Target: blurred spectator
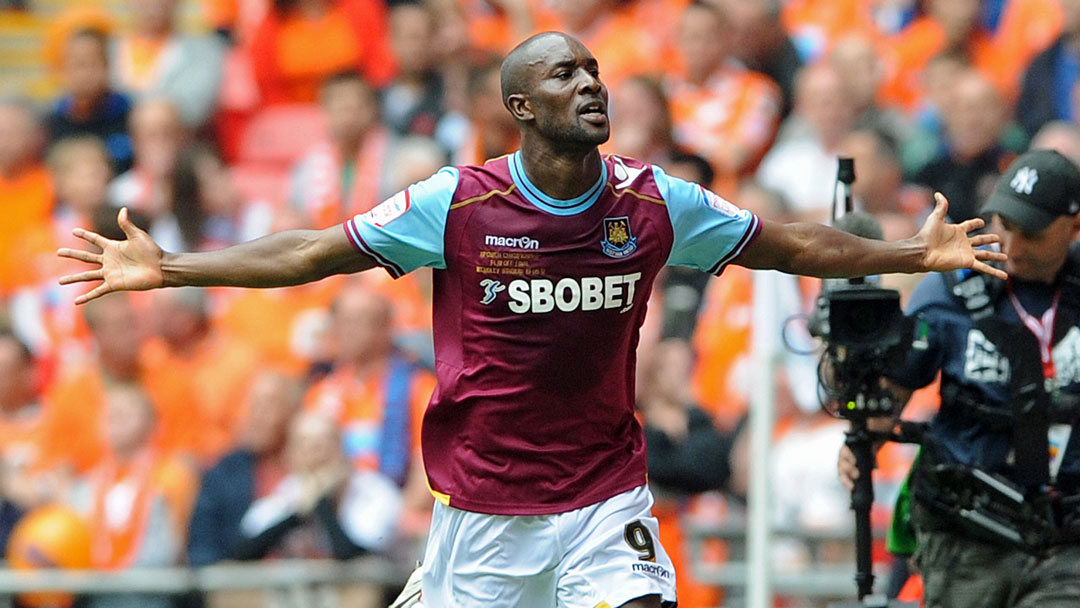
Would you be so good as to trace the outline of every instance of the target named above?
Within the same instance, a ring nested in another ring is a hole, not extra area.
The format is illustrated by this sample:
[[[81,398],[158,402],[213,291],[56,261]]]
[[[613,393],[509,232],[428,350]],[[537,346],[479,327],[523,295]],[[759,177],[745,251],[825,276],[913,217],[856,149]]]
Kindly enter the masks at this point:
[[[54,196],[50,178],[40,157],[43,140],[42,130],[30,106],[16,101],[0,102],[0,215],[3,219],[0,223],[0,300],[11,294],[14,289],[31,284],[35,280],[34,267],[20,240],[28,230],[38,232],[48,229],[49,216],[54,202]]]
[[[919,79],[924,94],[910,114],[915,126],[926,132],[936,133],[943,129],[945,108],[949,105],[954,90],[953,86],[956,81],[967,72],[973,69],[970,60],[965,53],[957,51],[945,51],[929,59],[923,69]],[[905,152],[904,167],[911,167]],[[903,142],[903,149],[909,148],[911,141]],[[915,153],[914,158],[919,158]],[[916,141],[919,137],[913,137]]]
[[[251,240],[268,234],[273,221],[273,207],[267,202],[246,200],[238,189],[218,152],[208,144],[194,144],[180,151],[172,175],[170,201],[177,228],[183,241],[182,251],[212,250]]]
[[[789,0],[783,3],[782,16],[784,25],[804,61],[811,63],[820,59],[826,55],[835,41],[857,32],[870,35],[876,30],[873,15],[874,5],[884,4],[880,2],[859,0],[832,0],[825,2],[814,0]]]
[[[667,548],[678,572],[677,589],[680,605],[695,606],[715,606],[719,599],[717,590],[701,584],[694,576],[690,564],[687,545],[683,539],[680,518],[690,507],[688,499],[696,493],[729,488],[741,496],[746,492],[745,465],[735,476],[731,461],[738,430],[728,435],[719,433],[708,414],[693,404],[690,380],[693,363],[693,354],[687,342],[678,339],[665,341],[657,345],[652,363],[639,380],[644,389],[638,406],[642,415],[648,458],[648,470],[650,486],[656,498],[654,513],[660,519],[661,543]]]
[[[258,374],[252,383],[246,401],[246,413],[238,434],[238,447],[227,454],[204,474],[190,527],[188,550],[189,564],[196,567],[238,557],[243,538],[240,529],[241,520],[254,501],[264,498],[281,482],[287,473],[284,455],[287,430],[300,405],[301,389],[298,383],[281,373],[270,371]]]
[[[1033,135],[1046,123],[1053,120],[1064,120],[1076,123],[1079,117],[1075,115],[1073,97],[1075,88],[1080,79],[1080,54],[1075,43],[1080,37],[1080,0],[1058,0],[1063,14],[1063,23],[1060,37],[1034,59],[1024,74],[1019,99],[1016,108],[1016,119],[1029,135]]]
[[[66,467],[69,463],[68,442],[70,434],[77,434],[86,430],[57,415],[56,410],[42,400],[40,393],[40,376],[29,349],[8,331],[0,331],[0,496],[18,512],[23,512],[62,498],[70,471]]]
[[[517,149],[519,144],[519,134],[514,117],[503,107],[500,83],[500,69],[501,61],[492,59],[473,70],[469,77],[468,96],[469,123],[460,147],[454,152],[452,162],[456,165],[478,165],[489,159],[495,158],[511,153]],[[613,139],[615,126],[619,121],[613,123]]]
[[[970,70],[952,83],[953,91],[945,111],[945,132],[934,158],[911,175],[912,182],[943,193],[949,201],[949,217],[954,223],[974,217],[980,204],[989,194],[1002,170],[1023,147],[1022,142],[1006,142],[1008,119],[1006,108],[998,92],[990,82],[976,71]]]
[[[1053,38],[1059,19],[1054,6],[1046,7],[1046,0],[1017,0],[1008,2],[996,35],[985,28],[982,22],[982,3],[978,0],[925,0],[925,15],[915,20],[899,34],[887,40],[883,50],[888,77],[883,90],[883,100],[910,113],[922,103],[925,92],[920,85],[920,76],[929,59],[945,52],[955,52],[967,56],[971,62],[997,89],[1002,98],[1009,102],[1015,99],[1020,76],[1032,57],[1043,49]]]
[[[659,280],[663,317],[661,339],[675,338],[690,341],[695,331],[704,291],[712,275],[699,270],[683,266],[666,266]],[[711,165],[702,157],[691,153],[675,152],[663,166],[669,175],[698,184],[710,184],[714,179],[714,173]]]
[[[436,0],[431,3],[437,12],[441,26],[440,48],[452,53],[463,44],[476,53],[502,56],[509,52],[518,42],[537,32],[537,18],[535,14],[541,10],[540,4],[526,0]]]
[[[729,57],[730,41],[725,14],[713,5],[697,2],[689,6],[683,13],[678,40],[684,73],[667,81],[676,142],[708,159],[717,175],[713,183],[704,185],[725,196],[734,195],[738,178],[753,171],[769,145],[778,125],[781,102],[780,90],[767,77],[748,70]]]
[[[108,187],[112,174],[107,147],[102,140],[92,134],[63,139],[51,148],[47,157],[47,162],[55,187],[57,204],[53,212],[54,222],[60,226],[59,230],[69,231],[76,226],[90,226],[94,212],[107,206]]]
[[[846,87],[853,109],[856,127],[873,129],[885,133],[895,141],[903,141],[911,132],[911,128],[902,114],[893,109],[881,105],[878,100],[878,92],[884,78],[884,67],[873,40],[862,34],[853,34],[837,40],[833,45],[828,58],[845,80]]]
[[[26,260],[32,261],[36,282],[15,293],[10,302],[13,327],[19,336],[38,355],[47,359],[50,365],[62,368],[68,363],[85,355],[88,348],[88,335],[73,302],[73,298],[85,291],[85,286],[58,285],[55,277],[82,269],[56,256],[57,247],[82,248],[84,241],[72,235],[72,228],[92,226],[96,212],[106,208],[106,195],[111,174],[110,160],[103,142],[94,135],[82,135],[61,140],[49,150],[47,164],[55,189],[57,200],[49,225],[35,229],[31,225],[25,228],[19,241]]]
[[[609,90],[616,90],[623,80],[635,75],[658,75],[666,63],[660,41],[661,36],[655,35],[639,24],[627,7],[614,0],[555,0],[551,6],[554,14],[545,22],[541,22],[542,29],[563,31],[579,39],[592,53],[597,60],[600,68],[600,77]]]
[[[240,45],[248,44],[256,29],[264,17],[271,3],[269,0],[201,0],[200,5],[206,21],[224,40]]]
[[[368,552],[383,552],[392,547],[402,506],[401,492],[395,483],[378,472],[352,470],[344,453],[338,427],[330,416],[309,412],[297,416],[290,425],[286,447],[287,475],[265,496],[254,501],[244,514],[240,524],[241,541],[233,557],[240,559],[258,559],[271,555],[278,557],[350,559]]]
[[[1029,149],[1048,149],[1055,150],[1080,166],[1080,127],[1074,124],[1065,123],[1060,121],[1053,121],[1043,125],[1030,142]]]
[[[63,57],[62,73],[65,92],[55,103],[47,119],[50,142],[78,135],[95,135],[104,142],[115,173],[130,170],[133,160],[132,142],[127,132],[131,104],[127,97],[109,88],[108,37],[103,31],[94,29],[81,29],[72,34],[66,41]]]
[[[406,483],[411,460],[419,456],[419,435],[420,421],[434,388],[434,378],[396,350],[393,345],[394,327],[390,301],[381,295],[357,285],[347,285],[338,296],[332,308],[332,336],[336,347],[332,373],[311,387],[305,399],[307,409],[327,415],[341,426],[346,458],[356,469],[378,471],[399,485]]]
[[[827,217],[832,202],[837,172],[837,146],[850,129],[854,119],[852,106],[842,78],[837,69],[827,63],[819,63],[806,67],[800,74],[796,84],[796,109],[788,121],[803,121],[801,127],[782,127],[783,138],[766,154],[756,176],[763,185],[781,192],[789,202],[796,217],[818,221]]]
[[[176,27],[176,12],[177,0],[130,0],[133,27],[130,32],[113,38],[111,67],[113,84],[117,89],[135,94],[137,99],[165,97],[173,103],[185,126],[196,129],[207,123],[214,110],[222,77],[224,49],[218,40],[211,36],[181,34]]]
[[[895,141],[886,133],[870,128],[858,128],[845,135],[838,147],[840,154],[853,159],[855,166],[855,180],[852,186],[852,193],[859,208],[871,214],[903,213],[920,219],[931,210],[931,198],[921,189],[905,185],[903,181],[903,171]]]
[[[803,63],[793,43],[781,22],[780,3],[776,0],[712,0],[722,7],[729,20],[731,33],[730,47],[735,57],[741,61],[750,69],[763,74],[779,86],[782,96],[781,117],[787,117],[794,104],[796,77]]]
[[[385,182],[385,159],[391,144],[391,135],[378,121],[376,97],[371,85],[357,72],[343,72],[328,78],[322,87],[321,104],[327,117],[329,140],[316,145],[301,161],[294,171],[289,199],[293,207],[305,215],[314,228],[323,229],[340,223],[375,206],[387,190]]]
[[[165,454],[194,452],[202,432],[201,411],[193,407],[193,389],[188,378],[178,374],[156,375],[153,383],[148,382],[141,350],[145,344],[144,318],[137,313],[128,294],[113,294],[82,306],[82,312],[92,337],[93,356],[60,372],[50,383],[45,396],[58,408],[60,414],[83,422],[85,428],[94,428],[104,416],[107,389],[118,384],[130,384],[140,386],[149,393],[156,411],[157,427],[154,438],[156,446]],[[80,471],[99,462],[104,450],[103,440],[94,433],[83,433],[72,437],[73,447],[79,455],[75,462]]]
[[[92,566],[99,569],[118,570],[138,567],[175,566],[182,563],[188,523],[197,485],[197,476],[185,464],[163,455],[154,448],[153,436],[156,425],[154,410],[147,395],[134,385],[118,384],[106,390],[104,415],[99,426],[108,447],[107,456],[88,476],[72,497],[73,505],[88,517],[92,529],[91,554]],[[92,598],[88,604],[94,608],[125,608],[172,607],[172,597],[126,594]]]
[[[398,76],[381,91],[381,115],[383,123],[399,135],[417,135],[434,138],[448,151],[456,149],[460,145],[462,125],[460,115],[448,113],[444,79],[439,68],[440,54],[436,44],[437,27],[436,13],[424,3],[410,2],[392,7],[390,14],[390,42],[398,68]]]
[[[610,149],[613,153],[638,159],[644,162],[664,165],[670,159],[675,147],[671,110],[667,95],[659,81],[649,76],[636,76],[627,79],[615,90],[610,93],[612,98],[611,105],[614,116],[611,129]]]
[[[364,79],[380,87],[388,83],[394,74],[395,67],[388,39],[386,5],[380,0],[272,0],[271,6],[257,30],[251,43],[251,52],[255,76],[263,104],[288,102],[309,103],[317,101],[322,84],[331,75],[347,70],[353,70],[363,75]]]
[[[190,387],[184,412],[176,415],[199,422],[199,427],[192,432],[199,442],[186,447],[200,456],[203,463],[211,463],[231,447],[239,418],[237,404],[242,402],[244,394],[259,361],[257,353],[245,343],[229,339],[212,329],[205,292],[197,287],[156,292],[152,296],[151,314],[155,327],[155,337],[143,348],[143,380],[150,386],[166,385],[171,377],[183,377]]]
[[[690,380],[694,363],[693,353],[688,343],[678,339],[670,339],[660,343],[656,349],[651,374],[642,379],[646,388],[638,406],[644,421],[650,482],[661,494],[669,497],[673,494],[681,496],[713,490],[730,489],[737,494],[744,495],[747,488],[747,470],[735,470],[730,461],[737,434],[724,435],[717,430],[708,414],[695,404]]]
[[[339,276],[304,285],[286,288],[255,290],[224,290],[218,294],[224,296],[214,319],[215,327],[230,339],[243,342],[256,350],[265,364],[297,377],[307,373],[315,362],[324,362],[331,358],[328,336],[329,320],[328,310],[344,279]],[[272,232],[304,228],[307,224],[298,212],[287,208],[276,210]]]
[[[130,116],[130,130],[134,145],[135,161],[133,168],[115,179],[109,188],[109,202],[114,205],[128,207],[149,216],[152,221],[150,232],[166,251],[179,251],[183,249],[183,239],[175,220],[170,213],[173,172],[179,152],[187,136],[179,114],[173,103],[163,98],[143,100],[136,105]]]

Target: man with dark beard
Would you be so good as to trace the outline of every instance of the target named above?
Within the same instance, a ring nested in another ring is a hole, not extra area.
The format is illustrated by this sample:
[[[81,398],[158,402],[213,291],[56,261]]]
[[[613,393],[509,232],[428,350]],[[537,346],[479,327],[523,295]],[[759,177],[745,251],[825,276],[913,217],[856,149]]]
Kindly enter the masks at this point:
[[[434,337],[438,383],[422,425],[422,445],[430,489],[437,500],[422,573],[424,606],[519,607],[543,606],[652,608],[674,604],[674,571],[659,538],[646,479],[645,437],[634,415],[635,350],[652,282],[664,263],[691,266],[717,274],[733,261],[743,266],[830,277],[967,268],[1004,275],[985,263],[1005,256],[974,248],[996,241],[994,236],[967,236],[982,220],[946,225],[944,197],[916,238],[892,243],[866,240],[816,224],[781,224],[762,220],[696,184],[670,177],[661,168],[618,156],[602,156],[596,147],[608,139],[607,93],[594,57],[577,39],[550,31],[527,39],[508,55],[501,69],[503,101],[521,129],[521,150],[479,166],[447,167],[335,229],[285,232],[212,253],[167,254],[119,214],[127,241],[112,241],[80,229],[75,233],[104,250],[100,253],[64,249],[59,254],[92,264],[92,270],[63,278],[62,282],[103,281],[76,303],[114,291],[181,285],[284,286],[380,266],[396,277],[422,266],[434,267]]]

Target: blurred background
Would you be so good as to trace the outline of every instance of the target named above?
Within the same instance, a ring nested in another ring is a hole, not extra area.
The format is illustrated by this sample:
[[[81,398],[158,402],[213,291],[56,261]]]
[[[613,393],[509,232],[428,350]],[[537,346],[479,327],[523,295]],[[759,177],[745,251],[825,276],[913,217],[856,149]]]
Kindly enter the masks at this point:
[[[888,240],[912,236],[930,209],[933,190],[949,197],[953,222],[973,217],[1005,165],[1028,147],[1053,148],[1080,162],[1079,0],[104,0],[0,0],[0,555],[0,602],[23,606],[385,606],[422,552],[431,507],[418,448],[420,418],[433,388],[429,272],[394,281],[380,271],[277,290],[189,289],[113,295],[77,309],[71,303],[83,287],[55,283],[76,265],[55,257],[57,246],[80,247],[70,230],[79,225],[121,239],[114,216],[121,205],[169,251],[207,251],[287,228],[328,228],[448,164],[473,164],[517,149],[517,133],[499,95],[498,61],[516,42],[537,31],[556,29],[577,35],[595,54],[611,96],[612,137],[602,150],[656,163],[772,220],[827,220],[839,155],[856,158],[855,205],[879,218]],[[799,323],[754,328],[751,272],[731,266],[721,278],[670,268],[654,292],[639,354],[638,398],[664,539],[679,568],[680,607],[743,606],[748,452],[742,431],[751,393],[750,345],[755,332],[781,333],[797,349],[777,352],[773,457],[765,467],[772,490],[773,564],[778,606],[812,606],[854,594],[849,496],[836,480],[835,461],[846,425],[819,410],[812,343]],[[914,451],[891,444],[880,454],[873,522],[882,537]],[[772,316],[781,321],[811,311],[818,282],[780,276]],[[43,587],[25,571],[91,568],[102,575],[48,580],[75,593],[15,593]],[[936,388],[917,393],[906,416],[925,419],[936,409]],[[874,556],[882,572],[905,564],[877,539]],[[919,277],[888,278],[905,296]]]

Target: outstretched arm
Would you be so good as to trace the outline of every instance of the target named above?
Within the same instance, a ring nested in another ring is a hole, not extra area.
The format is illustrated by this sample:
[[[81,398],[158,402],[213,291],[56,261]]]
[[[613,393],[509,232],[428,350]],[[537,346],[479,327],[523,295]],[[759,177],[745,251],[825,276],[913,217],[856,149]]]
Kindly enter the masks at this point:
[[[76,228],[74,234],[100,249],[102,253],[64,248],[59,250],[58,255],[92,264],[93,269],[60,278],[60,284],[93,281],[102,281],[94,289],[76,299],[75,304],[82,304],[114,291],[148,290],[162,287],[194,286],[282,287],[315,281],[332,275],[358,272],[375,266],[371,258],[356,251],[339,225],[323,230],[294,230],[277,233],[218,251],[194,253],[164,253],[147,233],[129,221],[126,208],[118,213],[118,223],[128,239],[121,241],[110,240],[94,232]]]
[[[999,241],[998,235],[988,234],[968,236],[969,232],[983,227],[984,221],[976,217],[954,225],[945,222],[948,204],[944,196],[939,193],[935,195],[937,204],[917,235],[901,241],[889,242],[861,238],[820,224],[806,223],[782,224],[763,220],[759,235],[734,262],[754,269],[774,269],[789,273],[827,278],[836,277],[851,277],[891,273],[912,273],[969,268],[1005,279],[1005,272],[986,264],[990,261],[1005,261],[1005,254],[976,248]]]

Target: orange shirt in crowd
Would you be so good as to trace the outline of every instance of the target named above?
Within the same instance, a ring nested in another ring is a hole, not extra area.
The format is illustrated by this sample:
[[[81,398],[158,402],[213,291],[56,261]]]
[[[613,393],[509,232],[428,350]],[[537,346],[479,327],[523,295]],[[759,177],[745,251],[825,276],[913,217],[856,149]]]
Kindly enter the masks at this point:
[[[527,3],[534,25],[532,32],[522,34],[518,32],[506,13],[493,2],[486,0],[458,0],[457,5],[465,26],[469,45],[471,49],[494,56],[503,56],[529,35],[540,31],[536,26],[537,22],[544,21],[547,17],[540,16],[543,9],[538,3],[532,2]]]
[[[143,549],[149,522],[155,501],[163,500],[167,509],[173,536],[183,547],[186,537],[187,527],[199,483],[197,474],[188,466],[176,458],[165,456],[148,448],[128,463],[121,463],[109,456],[91,472],[89,516],[92,531],[91,552],[94,568],[117,570],[130,567]],[[123,509],[109,507],[110,492],[117,491],[130,499],[130,507]]]
[[[73,440],[79,443],[77,467],[83,471],[100,462],[106,451],[104,441],[99,430],[104,413],[107,379],[96,362],[87,362],[62,372],[47,389],[46,398],[56,405],[58,415],[84,421],[86,425]],[[195,402],[194,391],[189,379],[179,374],[154,376],[149,383],[143,373],[139,381],[153,402],[158,421],[155,446],[165,454],[197,454],[205,428],[201,411],[191,406]]]
[[[796,45],[813,59],[819,58],[829,51],[830,43],[846,35],[855,33],[865,36],[877,37],[877,30],[870,13],[870,3],[865,0],[831,0],[824,2],[817,0],[789,0],[783,3],[781,18],[784,28],[796,42]]]
[[[44,472],[62,466],[74,466],[77,461],[90,462],[89,458],[79,453],[80,436],[86,432],[86,424],[90,422],[85,415],[60,416],[55,408],[47,400],[10,415],[0,415],[0,456],[5,466],[34,473]]]
[[[293,201],[315,229],[328,228],[369,210],[380,202],[381,184],[390,141],[390,132],[382,127],[374,127],[366,134],[356,159],[350,162],[342,158],[333,144],[327,141],[314,145],[301,162],[298,193],[299,200]],[[351,184],[344,184],[346,163],[351,164],[350,171]]]
[[[923,100],[924,92],[920,80],[923,69],[932,58],[945,50],[946,38],[943,28],[934,20],[927,16],[915,21],[897,35],[884,41],[882,47],[882,53],[886,76],[882,91],[882,101],[908,112],[914,111]],[[1026,61],[1021,65],[1013,55],[1022,54],[1022,49],[1009,48],[986,32],[980,31],[973,35],[968,44],[967,51],[973,66],[995,86],[1004,99],[1012,100],[1018,91],[1022,71],[1026,66]]]
[[[693,379],[697,403],[723,428],[732,428],[746,410],[746,387],[739,384],[737,372],[740,368],[744,369],[749,365],[753,293],[751,272],[739,266],[730,266],[725,270],[722,280],[711,280],[706,290],[698,324],[693,337],[693,345],[698,357]]]
[[[145,380],[151,386],[168,385],[171,376],[184,377],[189,384],[193,401],[187,404],[188,410],[198,410],[196,416],[204,425],[198,436],[198,444],[192,447],[203,463],[211,463],[232,447],[249,383],[260,361],[257,352],[247,344],[212,333],[194,347],[181,352],[171,351],[162,339],[151,340],[144,348]]]
[[[319,17],[307,17],[292,11],[285,14],[270,10],[255,33],[251,46],[253,68],[264,104],[285,102],[310,103],[317,101],[319,88],[326,77],[347,69],[356,69],[377,87],[387,84],[394,75],[395,65],[388,41],[386,5],[380,0],[337,0],[325,14]]]
[[[258,352],[264,362],[293,375],[303,374],[312,362],[326,356],[324,344],[329,319],[328,310],[341,285],[342,277],[332,277],[309,285],[288,288],[249,290],[222,290],[225,300],[220,313],[214,319],[215,327],[231,339],[243,342]]]
[[[767,77],[734,63],[728,63],[712,74],[701,87],[683,78],[670,80],[667,84],[675,141],[710,161],[716,171],[716,180],[710,187],[719,194],[729,198],[734,196],[739,177],[752,171],[766,151],[776,132],[782,102],[780,89]]]
[[[682,510],[679,502],[658,497],[652,510],[659,523],[659,542],[667,551],[677,574],[676,583],[676,592],[680,608],[705,608],[721,604],[721,597],[718,587],[705,585],[697,581],[693,575],[691,557],[688,551],[688,545],[681,527]]]
[[[47,233],[49,229],[50,213],[54,200],[54,195],[50,177],[44,166],[37,166],[10,178],[0,175],[0,243],[0,296],[10,294],[14,289],[32,284],[37,280],[33,252],[28,252],[23,241],[28,233]]]
[[[376,437],[382,427],[386,400],[387,366],[382,366],[359,378],[352,367],[342,367],[314,385],[305,396],[305,408],[323,413],[337,420],[341,427],[347,445],[355,445],[358,449],[350,455],[354,465],[361,469],[379,470],[377,444],[371,441],[371,437]],[[409,389],[410,403],[410,428],[414,454],[420,455],[420,431],[422,419],[435,386],[434,374],[417,369],[412,376]]]
[[[574,33],[597,59],[600,71],[600,77],[609,90],[615,90],[622,81],[632,76],[660,74],[670,58],[665,54],[659,38],[650,31],[640,26],[631,13],[622,11],[612,11],[601,16],[584,31]],[[553,16],[543,16],[540,30],[568,31],[567,27]]]

